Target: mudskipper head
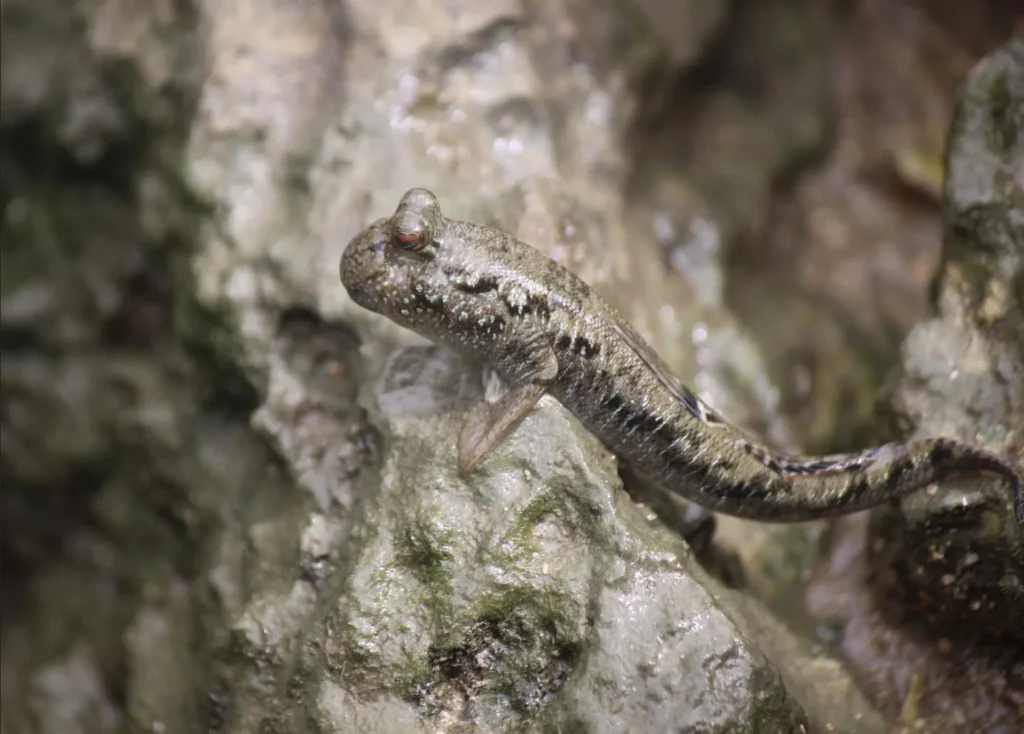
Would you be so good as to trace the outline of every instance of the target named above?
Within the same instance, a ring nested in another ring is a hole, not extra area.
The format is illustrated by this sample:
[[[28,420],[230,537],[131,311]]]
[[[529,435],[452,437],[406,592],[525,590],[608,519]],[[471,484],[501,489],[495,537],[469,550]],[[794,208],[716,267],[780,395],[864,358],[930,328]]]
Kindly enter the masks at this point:
[[[349,295],[358,305],[385,316],[406,327],[416,330],[425,314],[421,302],[428,294],[429,279],[428,274],[434,263],[444,222],[436,197],[429,190],[418,188],[409,191],[403,196],[393,216],[377,220],[349,242],[340,260],[340,278]]]

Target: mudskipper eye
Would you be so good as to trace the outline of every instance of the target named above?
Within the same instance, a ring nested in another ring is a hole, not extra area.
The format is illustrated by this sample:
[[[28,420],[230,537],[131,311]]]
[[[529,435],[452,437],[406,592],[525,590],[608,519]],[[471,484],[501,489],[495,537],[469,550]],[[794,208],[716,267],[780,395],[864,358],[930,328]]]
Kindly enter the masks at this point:
[[[409,252],[417,253],[427,250],[423,254],[428,255],[436,243],[440,215],[435,201],[429,193],[415,188],[404,196],[391,220],[391,230],[394,243]]]
[[[396,239],[401,246],[405,249],[412,252],[417,252],[423,249],[427,245],[427,240],[424,230],[417,228],[407,231],[400,231],[396,233]]]

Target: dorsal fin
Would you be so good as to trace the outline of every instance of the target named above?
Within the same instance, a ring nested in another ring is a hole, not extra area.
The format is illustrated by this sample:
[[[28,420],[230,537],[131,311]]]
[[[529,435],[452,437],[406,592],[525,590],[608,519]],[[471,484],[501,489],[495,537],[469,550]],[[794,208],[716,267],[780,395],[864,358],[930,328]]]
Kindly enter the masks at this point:
[[[615,319],[612,324],[613,331],[641,360],[663,385],[684,407],[693,417],[702,422],[712,424],[729,425],[722,417],[703,402],[672,373],[657,354],[629,324],[619,319]]]

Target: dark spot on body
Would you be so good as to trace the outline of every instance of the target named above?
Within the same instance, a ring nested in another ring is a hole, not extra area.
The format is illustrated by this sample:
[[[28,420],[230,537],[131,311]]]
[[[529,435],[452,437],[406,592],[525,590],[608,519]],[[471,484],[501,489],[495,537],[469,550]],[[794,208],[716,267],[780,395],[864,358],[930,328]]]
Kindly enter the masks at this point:
[[[506,298],[505,304],[511,314],[517,317],[523,317],[532,314],[536,314],[540,319],[547,320],[550,316],[550,307],[545,296],[539,295],[528,294],[523,302],[513,302]]]
[[[542,319],[545,320],[549,319],[550,315],[550,307],[546,297],[537,297],[529,299],[529,301],[537,315]]]
[[[592,342],[584,337],[580,336],[572,342],[571,347],[572,351],[577,355],[590,358],[598,355],[600,351],[600,347],[596,343]]]
[[[836,459],[805,460],[787,459],[780,462],[781,472],[785,474],[798,475],[823,474],[833,474],[858,470],[874,462],[871,453],[851,455]]]
[[[682,403],[686,410],[695,418],[699,420],[704,420],[704,414],[701,408],[699,400],[693,392],[687,388],[683,387],[681,392],[682,394]]]
[[[620,426],[624,429],[628,429],[635,426],[636,413],[630,405],[623,404],[617,409],[616,413],[620,419]]]
[[[712,488],[715,495],[733,505],[741,504],[749,502],[762,502],[770,498],[772,493],[767,487],[756,482],[746,481],[748,482],[723,482]]]
[[[771,471],[780,475],[801,473],[801,465],[797,463],[778,459],[763,448],[747,441],[744,441],[740,444],[744,450]]]
[[[458,281],[454,283],[455,289],[468,294],[481,294],[494,291],[498,289],[498,281],[492,277],[482,277],[472,282],[464,282]]]
[[[765,456],[760,458],[764,465],[770,470],[778,474],[784,473],[785,471],[781,463],[773,457],[769,456]]]
[[[871,491],[872,487],[871,483],[868,477],[864,475],[853,478],[847,487],[843,497],[841,499],[844,504],[854,504]]]
[[[771,456],[767,450],[756,444],[746,441],[741,441],[740,443],[743,448],[749,455],[753,456],[764,463],[766,463],[770,460],[775,461],[775,459]]]
[[[660,430],[665,423],[661,419],[644,408],[635,409],[630,408],[623,411],[625,415],[622,422],[623,427],[630,432],[638,430],[648,435]]]
[[[616,412],[623,406],[623,398],[617,394],[613,393],[606,398],[603,403],[603,407],[609,411]]]
[[[945,442],[939,441],[934,445],[929,454],[929,460],[933,466],[940,467],[947,465],[952,458],[954,454],[953,448]]]
[[[556,344],[556,348],[561,351],[568,351],[572,343],[572,339],[570,335],[564,334],[557,339]]]
[[[838,468],[841,466],[841,462],[820,460],[816,461],[793,462],[783,462],[779,465],[783,473],[802,475],[821,473],[825,473]]]
[[[907,472],[913,468],[913,462],[908,456],[901,456],[893,462],[886,472],[886,484],[890,489],[898,487],[901,483],[904,476]]]

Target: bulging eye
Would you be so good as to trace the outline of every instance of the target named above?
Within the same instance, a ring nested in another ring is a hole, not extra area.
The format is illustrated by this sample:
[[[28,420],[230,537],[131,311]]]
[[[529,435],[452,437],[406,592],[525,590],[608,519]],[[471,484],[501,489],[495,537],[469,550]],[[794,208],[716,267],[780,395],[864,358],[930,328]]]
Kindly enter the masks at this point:
[[[408,251],[415,252],[421,251],[426,245],[427,239],[423,230],[418,228],[416,228],[406,231],[399,231],[396,235],[396,239],[401,246]]]
[[[416,253],[423,251],[433,242],[436,229],[431,221],[420,208],[413,207],[403,200],[391,221],[391,230],[394,242],[406,251]]]

